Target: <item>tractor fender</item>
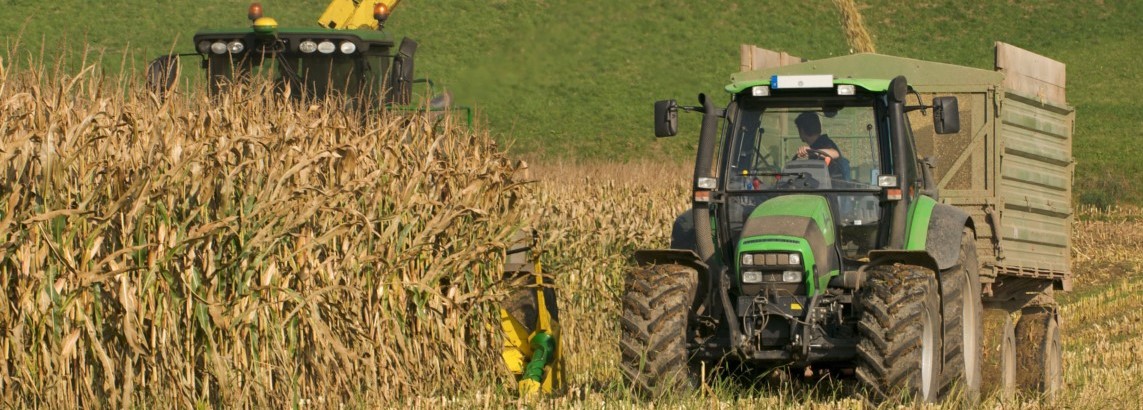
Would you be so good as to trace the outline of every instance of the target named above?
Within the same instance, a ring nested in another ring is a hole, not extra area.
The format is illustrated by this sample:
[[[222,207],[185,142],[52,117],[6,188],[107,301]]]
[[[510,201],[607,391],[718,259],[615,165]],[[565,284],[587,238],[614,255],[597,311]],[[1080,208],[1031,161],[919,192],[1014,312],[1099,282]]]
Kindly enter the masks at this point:
[[[885,265],[896,263],[919,266],[927,268],[934,272],[938,272],[938,265],[936,260],[928,251],[922,250],[874,250],[869,253],[870,264],[866,267]]]
[[[635,251],[633,258],[638,266],[647,266],[667,264],[674,264],[688,267],[694,269],[697,273],[697,281],[698,285],[692,307],[692,311],[704,302],[711,286],[710,270],[708,265],[704,262],[694,250],[688,249],[644,249]]]
[[[975,230],[972,220],[966,212],[954,206],[938,203],[930,198],[922,196],[915,204],[910,216],[910,222],[909,233],[906,244],[906,250],[926,250],[935,260],[938,271],[953,267],[957,262],[961,248],[961,236],[966,226]]]
[[[954,266],[957,262],[961,249],[963,229],[967,226],[975,231],[972,220],[967,213],[956,207],[944,204],[936,204],[933,208],[927,231],[925,248],[935,259],[940,270],[948,269]]]

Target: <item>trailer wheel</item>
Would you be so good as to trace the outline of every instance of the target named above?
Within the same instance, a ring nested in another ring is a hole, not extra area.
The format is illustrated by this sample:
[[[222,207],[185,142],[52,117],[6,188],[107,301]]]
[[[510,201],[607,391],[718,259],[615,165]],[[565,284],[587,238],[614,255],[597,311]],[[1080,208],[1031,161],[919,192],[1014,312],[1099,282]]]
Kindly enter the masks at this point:
[[[1059,328],[1054,309],[1042,307],[1031,307],[1023,309],[1015,329],[1017,365],[1017,381],[1020,388],[1027,391],[1035,391],[1051,398],[1062,388],[1062,351]]]
[[[972,403],[978,398],[981,384],[981,340],[983,332],[981,285],[979,279],[979,269],[973,231],[966,227],[962,234],[961,247],[957,264],[951,268],[942,272],[941,279],[943,330],[943,359],[941,389],[941,396],[949,395],[955,387],[962,389],[967,399]]]
[[[873,405],[906,395],[928,402],[936,401],[938,395],[941,363],[941,321],[939,292],[935,275],[927,269],[915,266],[895,265],[891,267],[878,267],[871,269],[861,296],[863,313],[858,326],[861,339],[857,347],[858,357],[856,376],[866,391],[865,399]]]
[[[982,386],[991,386],[1000,390],[1001,397],[1008,400],[1014,396],[1016,385],[1016,364],[1015,325],[1011,315],[1008,311],[1000,309],[989,309],[984,311],[984,336],[982,354]]]
[[[621,369],[628,386],[643,398],[655,399],[672,392],[685,392],[695,388],[695,381],[690,368],[687,341],[690,314],[689,310],[697,287],[697,271],[680,265],[666,264],[649,267],[637,267],[628,275],[622,300],[621,333]]]

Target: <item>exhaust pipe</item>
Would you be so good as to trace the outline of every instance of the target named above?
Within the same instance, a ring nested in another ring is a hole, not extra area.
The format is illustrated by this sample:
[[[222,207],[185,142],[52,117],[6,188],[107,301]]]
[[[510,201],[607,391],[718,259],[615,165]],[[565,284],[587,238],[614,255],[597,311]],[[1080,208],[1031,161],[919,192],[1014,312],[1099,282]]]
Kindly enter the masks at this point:
[[[713,178],[712,169],[716,138],[720,114],[706,94],[699,94],[698,98],[703,108],[703,117],[695,165],[695,169],[693,181],[692,214],[695,230],[695,243],[700,257],[710,268],[707,274],[713,276],[711,290],[719,294],[709,296],[708,300],[713,301],[715,297],[720,301],[729,330],[731,343],[735,350],[742,339],[740,325],[733,317],[736,316],[728,296],[729,280],[727,270],[715,256],[710,213],[710,189],[699,187],[700,178]]]

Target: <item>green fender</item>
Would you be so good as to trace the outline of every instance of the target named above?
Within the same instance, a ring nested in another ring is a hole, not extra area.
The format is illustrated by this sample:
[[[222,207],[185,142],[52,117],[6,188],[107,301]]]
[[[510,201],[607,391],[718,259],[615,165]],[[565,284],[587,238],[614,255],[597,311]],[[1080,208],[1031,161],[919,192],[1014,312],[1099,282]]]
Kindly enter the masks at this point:
[[[940,270],[948,269],[956,264],[961,248],[961,237],[963,230],[966,226],[975,230],[972,220],[966,212],[953,206],[938,203],[930,197],[920,196],[912,205],[908,225],[908,233],[906,241],[906,250],[915,251],[924,250],[930,254]]]

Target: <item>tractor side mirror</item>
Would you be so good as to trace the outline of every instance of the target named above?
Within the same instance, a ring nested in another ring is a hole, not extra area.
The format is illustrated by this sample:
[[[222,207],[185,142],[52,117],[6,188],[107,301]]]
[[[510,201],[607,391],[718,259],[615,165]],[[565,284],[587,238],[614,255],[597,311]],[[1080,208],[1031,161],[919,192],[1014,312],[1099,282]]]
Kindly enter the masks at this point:
[[[174,86],[177,80],[179,74],[180,68],[178,55],[165,55],[152,60],[149,64],[146,71],[146,85],[148,89],[157,94],[162,95],[166,95]]]
[[[656,137],[669,137],[677,135],[678,129],[678,106],[676,100],[661,100],[654,103],[655,126],[654,124]]]
[[[943,96],[933,98],[933,114],[934,128],[935,132],[939,134],[951,134],[958,133],[960,129],[958,102],[957,98],[952,96]]]

